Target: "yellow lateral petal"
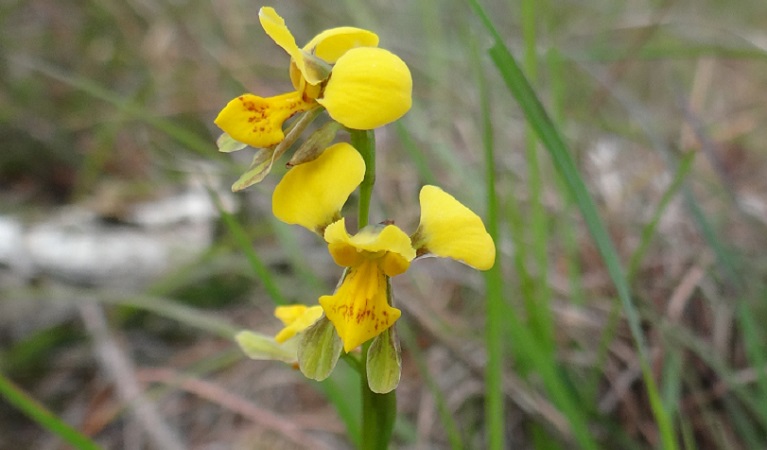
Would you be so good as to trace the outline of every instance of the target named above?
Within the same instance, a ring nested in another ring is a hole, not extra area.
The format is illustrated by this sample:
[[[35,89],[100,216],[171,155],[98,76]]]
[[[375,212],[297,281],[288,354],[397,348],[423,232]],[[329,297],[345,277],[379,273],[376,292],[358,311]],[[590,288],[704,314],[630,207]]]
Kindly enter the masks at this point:
[[[285,50],[291,56],[291,79],[296,89],[300,90],[293,78],[293,68],[294,66],[305,79],[307,74],[306,64],[302,50],[298,47],[292,34],[287,27],[282,17],[278,15],[274,9],[270,7],[262,7],[259,11],[259,20],[265,32],[271,37],[274,42]],[[317,80],[313,80],[311,84],[316,84]]]
[[[324,106],[333,119],[350,128],[364,130],[377,128],[400,118],[410,109],[412,101],[412,79],[409,69],[401,59],[392,53],[380,48],[359,47],[349,50],[339,58],[332,71],[322,98],[316,100]]]
[[[283,123],[294,114],[308,110],[312,107],[312,103],[306,103],[298,92],[291,92],[268,98],[264,98],[251,94],[244,94],[230,101],[218,115],[214,123],[235,140],[257,148],[267,147],[275,145],[284,139]]]
[[[289,170],[274,190],[272,204],[274,215],[283,222],[300,225],[312,231],[322,230],[333,221],[350,195],[359,185],[364,177],[365,167],[364,160],[352,146],[346,143],[338,143],[328,148],[315,160],[296,166]]]
[[[353,27],[337,27],[322,32],[313,38],[307,45],[303,47],[304,51],[311,53],[328,63],[333,64],[345,53],[353,48],[360,47],[377,47],[379,40],[378,36],[374,33],[370,31]]]
[[[417,248],[425,248],[428,252],[437,256],[451,258],[465,263],[479,270],[487,270],[494,265],[496,249],[491,237],[487,232],[481,220],[476,214],[438,187],[428,185],[423,187],[420,193],[421,219],[413,244]]]
[[[277,343],[283,343],[297,334],[310,326],[322,316],[323,311],[321,306],[307,307],[303,305],[292,305],[294,306],[278,307],[275,311],[275,315],[282,320],[285,326],[274,338]]]
[[[319,301],[327,317],[333,324],[344,345],[344,350],[348,352],[381,333],[393,325],[401,314],[400,310],[390,306],[387,301],[387,279],[374,260],[368,260],[356,267],[350,269],[337,292],[331,296],[322,296]]]
[[[282,17],[271,7],[262,7],[259,11],[259,20],[264,30],[272,39],[275,43],[281,47],[293,58],[297,60],[301,59],[301,52],[295,41],[294,37],[287,27]]]

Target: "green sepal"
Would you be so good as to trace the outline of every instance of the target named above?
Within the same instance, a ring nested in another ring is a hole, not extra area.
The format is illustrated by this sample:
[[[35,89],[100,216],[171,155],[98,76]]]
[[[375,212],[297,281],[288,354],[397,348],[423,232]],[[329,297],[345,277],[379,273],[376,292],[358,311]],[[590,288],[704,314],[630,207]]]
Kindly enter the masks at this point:
[[[329,377],[335,367],[343,349],[343,344],[332,323],[323,315],[317,322],[302,332],[298,346],[298,358],[299,368],[306,377],[317,381],[321,381]]]
[[[303,74],[305,78],[311,85],[315,85],[328,79],[331,73],[332,68],[331,65],[321,59],[312,53],[302,50],[304,62],[305,73]]]
[[[286,166],[291,167],[312,161],[318,158],[331,143],[342,126],[334,121],[330,121],[312,133],[294,153]]]
[[[284,154],[287,149],[291,147],[306,128],[319,114],[323,108],[316,107],[304,113],[290,125],[286,131],[285,137],[277,146],[258,149],[250,165],[247,170],[232,186],[232,191],[236,192],[258,183],[264,179],[270,172],[275,161]]]
[[[236,192],[258,183],[264,179],[270,172],[277,155],[273,146],[266,148],[258,149],[250,165],[247,170],[232,186],[232,191]]]
[[[395,327],[392,326],[374,338],[367,355],[367,372],[368,384],[371,391],[380,394],[384,394],[392,391],[398,386],[401,375],[401,350]]]
[[[222,133],[216,141],[216,144],[219,151],[224,153],[228,153],[244,149],[248,146],[247,144],[237,141],[230,136],[226,133]]]
[[[297,340],[291,339],[281,344],[276,342],[272,337],[250,331],[244,330],[237,333],[234,338],[237,343],[243,351],[249,358],[257,360],[275,360],[282,361],[289,364],[294,364],[297,360]]]

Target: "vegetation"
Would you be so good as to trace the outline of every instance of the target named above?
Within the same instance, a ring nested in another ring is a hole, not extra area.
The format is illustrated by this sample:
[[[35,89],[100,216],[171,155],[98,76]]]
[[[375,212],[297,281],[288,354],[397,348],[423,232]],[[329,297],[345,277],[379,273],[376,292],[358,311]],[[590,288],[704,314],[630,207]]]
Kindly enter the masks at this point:
[[[370,220],[394,219],[403,229],[417,229],[417,193],[424,184],[438,183],[483,217],[499,251],[498,264],[485,275],[443,258],[425,260],[394,280],[404,365],[394,435],[395,448],[589,448],[750,449],[767,447],[767,381],[765,349],[767,217],[764,86],[767,79],[763,41],[767,5],[759,1],[607,2],[466,1],[364,2],[351,0],[316,3],[291,0],[277,5],[300,43],[326,28],[351,24],[376,31],[383,45],[404,59],[413,75],[413,107],[402,120],[376,132],[378,177]],[[220,210],[210,247],[155,277],[123,283],[78,282],[18,261],[0,260],[0,448],[56,448],[66,442],[78,448],[199,448],[210,445],[238,448],[346,448],[360,437],[359,384],[355,372],[342,363],[325,383],[310,383],[286,364],[247,360],[232,339],[239,329],[278,330],[273,304],[314,302],[337,282],[342,269],[328,262],[325,245],[305,231],[274,221],[268,201],[286,161],[260,184],[229,197],[217,189],[234,183],[250,162],[251,155],[217,153],[214,117],[230,98],[247,91],[273,96],[289,89],[284,52],[262,34],[255,5],[248,2],[33,1],[0,3],[0,214],[35,224],[75,205],[95,212],[111,227],[127,227],[122,212],[134,202],[161,198],[200,177]],[[226,207],[234,197],[240,209]]]

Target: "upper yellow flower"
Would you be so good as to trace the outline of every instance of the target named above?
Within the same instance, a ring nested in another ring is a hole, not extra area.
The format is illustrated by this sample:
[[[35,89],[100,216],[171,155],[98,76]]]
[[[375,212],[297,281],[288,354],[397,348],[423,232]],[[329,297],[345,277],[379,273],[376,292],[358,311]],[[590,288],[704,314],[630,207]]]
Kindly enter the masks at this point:
[[[290,77],[296,91],[268,98],[264,98],[251,94],[244,94],[230,101],[215,120],[216,125],[236,141],[255,147],[267,147],[275,145],[284,139],[283,123],[293,115],[322,105],[334,120],[351,129],[374,129],[401,118],[411,108],[412,79],[408,68],[400,58],[386,50],[378,48],[378,37],[370,31],[351,27],[343,27],[326,30],[316,36],[303,48],[299,48],[282,18],[270,6],[259,10],[259,19],[266,33],[291,56]]]

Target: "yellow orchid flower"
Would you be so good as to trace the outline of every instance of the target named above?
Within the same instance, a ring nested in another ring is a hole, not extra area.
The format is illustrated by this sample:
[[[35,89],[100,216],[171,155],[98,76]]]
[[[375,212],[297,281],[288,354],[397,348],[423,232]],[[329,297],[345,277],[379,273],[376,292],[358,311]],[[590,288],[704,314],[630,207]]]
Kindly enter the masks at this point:
[[[262,360],[277,360],[292,364],[297,364],[298,342],[296,335],[304,331],[316,322],[324,314],[320,305],[310,307],[303,305],[290,305],[288,306],[278,306],[275,310],[275,316],[283,322],[284,327],[274,338],[262,334],[246,330],[241,331],[235,335],[235,340],[241,348],[251,359]]]
[[[316,36],[303,48],[299,48],[284,21],[273,8],[265,7],[259,11],[259,18],[264,31],[291,56],[290,77],[296,91],[266,98],[247,93],[239,96],[228,103],[215,120],[216,125],[234,140],[257,148],[274,146],[284,139],[283,124],[291,116],[322,105],[334,120],[349,128],[366,130],[380,127],[403,116],[411,108],[412,79],[408,68],[400,58],[388,51],[378,48],[378,36],[369,31],[351,27],[342,27],[326,30]]]
[[[432,255],[454,259],[480,270],[487,270],[493,266],[495,259],[495,245],[479,217],[449,194],[434,186],[423,186],[420,195],[422,215],[418,230],[411,236],[392,224],[364,228],[351,237],[347,232],[344,218],[325,227],[324,236],[331,255],[337,265],[348,268],[339,286],[333,295],[322,296],[319,300],[327,318],[332,322],[344,345],[344,350],[348,352],[391,327],[401,315],[401,311],[392,306],[389,278],[405,272],[416,257]]]
[[[299,305],[278,306],[275,310],[275,316],[282,321],[285,326],[274,338],[276,342],[283,343],[292,338],[297,334],[303,331],[319,319],[322,315],[323,311],[320,306],[315,306],[309,307],[305,305],[297,304]]]
[[[344,345],[344,350],[348,352],[391,327],[401,314],[400,310],[392,307],[389,297],[389,278],[405,271],[416,254],[410,243],[410,237],[395,225],[387,225],[380,229],[369,226],[351,237],[346,231],[344,218],[328,226],[325,232],[325,238],[329,245],[329,250],[333,258],[338,265],[349,268],[335,294],[320,297],[319,302],[328,318],[333,324]]]

